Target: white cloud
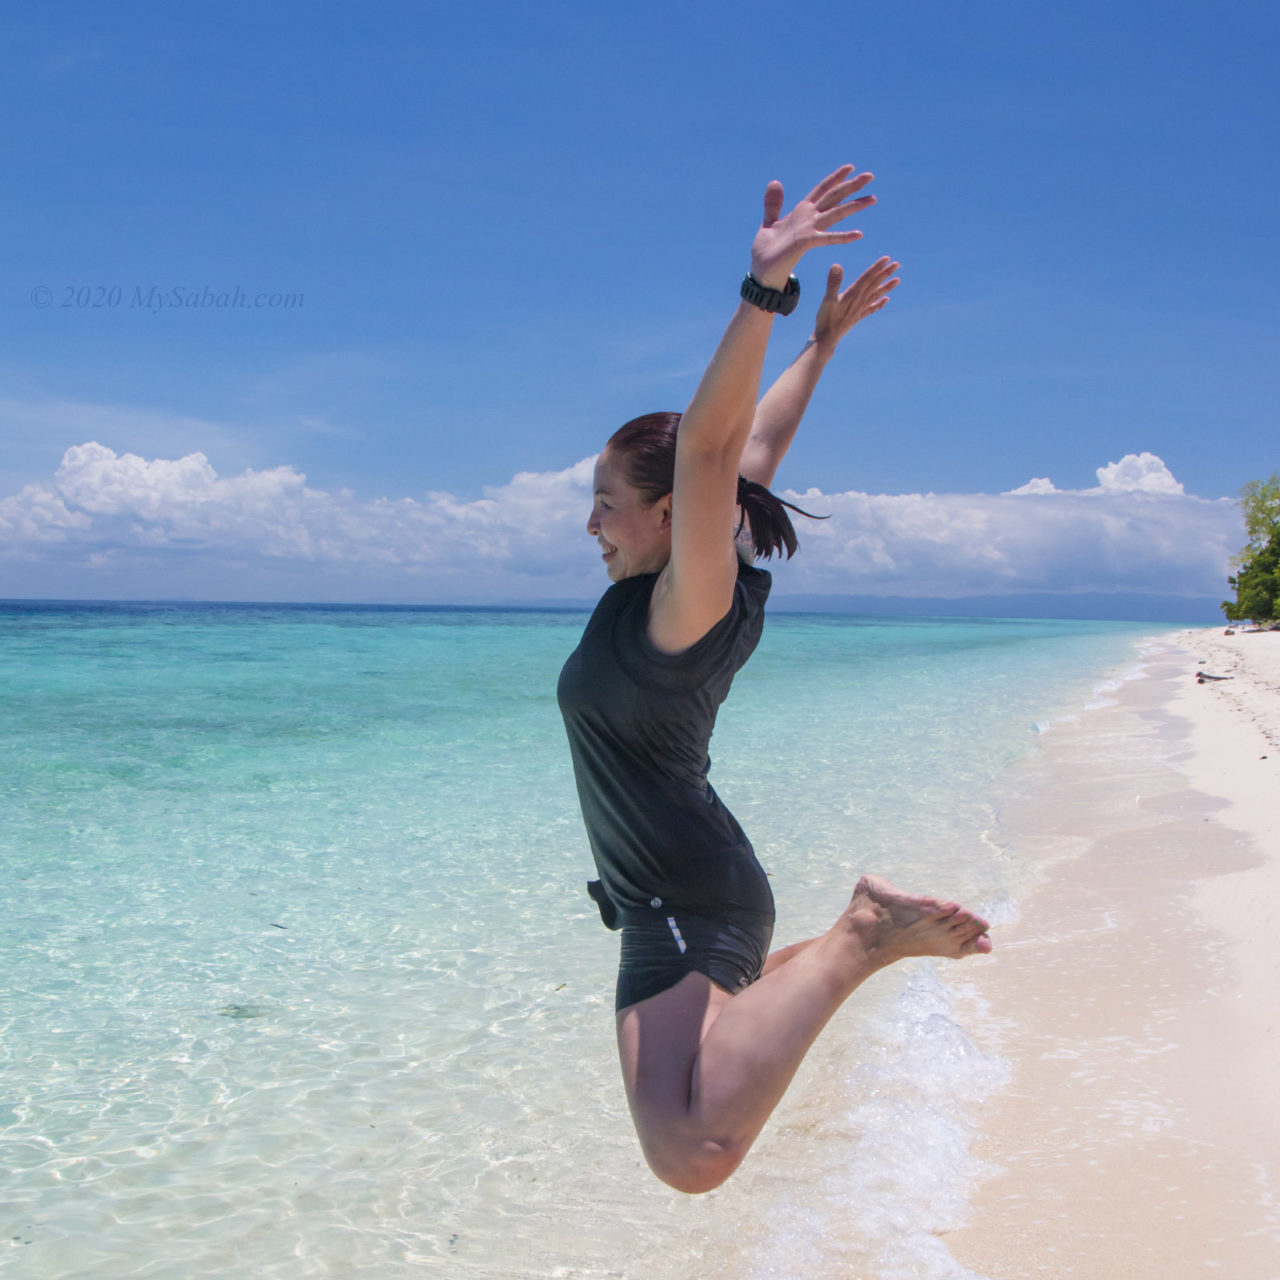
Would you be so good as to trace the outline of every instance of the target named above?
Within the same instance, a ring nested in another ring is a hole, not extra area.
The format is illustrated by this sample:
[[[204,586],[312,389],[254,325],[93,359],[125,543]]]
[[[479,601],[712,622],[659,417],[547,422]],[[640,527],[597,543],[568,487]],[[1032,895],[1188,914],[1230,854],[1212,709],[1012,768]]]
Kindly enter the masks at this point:
[[[490,587],[502,593],[536,594],[538,578],[561,577],[560,591],[589,592],[596,558],[582,532],[590,502],[591,458],[559,472],[519,475],[470,502],[440,491],[416,498],[362,500],[345,491],[312,490],[300,472],[287,466],[220,477],[202,452],[180,458],[148,460],[91,442],[68,449],[50,483],[28,485],[17,495],[0,500],[0,555],[11,561],[36,560],[62,565],[135,566],[155,571],[154,551],[167,549],[181,556],[188,574],[201,557],[222,568],[229,561],[283,561],[308,568],[315,598],[325,598],[326,567],[360,571],[366,581],[397,586],[396,599],[406,594],[406,573],[428,597],[434,587],[456,598],[481,599]],[[258,563],[252,576],[261,582],[264,567]]]
[[[1100,487],[1105,492],[1142,492],[1183,495],[1183,485],[1176,480],[1161,459],[1147,451],[1137,455],[1132,454],[1126,455],[1119,461],[1098,468],[1096,472]]]
[[[1184,495],[1184,487],[1175,478],[1161,459],[1152,453],[1144,451],[1140,454],[1127,454],[1118,461],[1096,469],[1099,485],[1096,489],[1076,491],[1086,493],[1117,493],[1142,492]],[[1016,489],[1005,491],[1009,495],[1035,495],[1060,492],[1049,478],[1034,478]]]
[[[1212,595],[1224,591],[1228,558],[1242,541],[1242,520],[1234,501],[1132,491],[1026,489],[1010,494],[879,495],[806,493],[796,500],[810,510],[832,511],[831,521],[802,529],[807,554],[787,577],[791,590],[813,592],[957,597],[971,595],[1074,591]]]
[[[478,601],[594,596],[605,584],[593,542],[583,532],[590,501],[591,458],[558,472],[522,473],[470,500],[443,492],[375,501],[313,488],[290,466],[220,476],[203,453],[149,460],[91,442],[68,449],[55,475],[0,501],[0,595],[174,595],[242,598]],[[778,592],[939,596],[1086,591],[1211,595],[1223,592],[1229,556],[1244,540],[1237,503],[1188,496],[1158,457],[1144,452],[1098,468],[1099,488],[1063,492],[1041,478],[1006,494],[787,494],[809,510],[832,513],[826,522],[797,521],[804,550],[778,574]]]

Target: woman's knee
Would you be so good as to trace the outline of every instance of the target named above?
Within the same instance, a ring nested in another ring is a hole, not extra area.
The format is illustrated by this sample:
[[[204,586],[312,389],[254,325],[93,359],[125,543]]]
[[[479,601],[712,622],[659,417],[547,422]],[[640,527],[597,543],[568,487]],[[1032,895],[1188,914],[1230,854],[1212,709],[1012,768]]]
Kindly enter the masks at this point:
[[[651,1171],[664,1183],[674,1189],[690,1195],[704,1194],[722,1185],[739,1166],[745,1154],[745,1148],[739,1152],[732,1144],[717,1142],[703,1142],[695,1144],[669,1145],[657,1150],[646,1148],[644,1154]]]

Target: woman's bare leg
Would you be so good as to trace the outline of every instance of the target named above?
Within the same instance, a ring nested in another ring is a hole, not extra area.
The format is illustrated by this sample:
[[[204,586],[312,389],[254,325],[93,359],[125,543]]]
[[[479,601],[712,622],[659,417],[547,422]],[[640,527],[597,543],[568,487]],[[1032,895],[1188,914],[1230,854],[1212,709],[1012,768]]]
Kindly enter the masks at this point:
[[[815,937],[777,949],[769,954],[763,968],[763,974],[768,974],[781,965],[788,962],[816,943],[820,941],[820,937]]]
[[[991,950],[984,921],[951,903],[905,894],[877,876],[862,878],[846,911],[827,934],[779,953],[777,963],[756,983],[733,998],[702,974],[688,974],[676,987],[619,1012],[617,1021],[620,1056],[630,1106],[645,1157],[657,1176],[679,1190],[696,1193],[717,1187],[737,1168],[787,1087],[807,1051],[833,1013],[869,975],[909,955],[963,957]]]

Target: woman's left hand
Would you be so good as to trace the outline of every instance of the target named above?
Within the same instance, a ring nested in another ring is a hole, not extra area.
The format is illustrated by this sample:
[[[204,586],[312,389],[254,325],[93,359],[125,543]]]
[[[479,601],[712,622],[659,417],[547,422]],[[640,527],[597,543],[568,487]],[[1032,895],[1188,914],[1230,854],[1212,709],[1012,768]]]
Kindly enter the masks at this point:
[[[888,302],[890,293],[901,282],[893,274],[901,264],[886,256],[879,259],[864,271],[855,282],[842,292],[843,268],[834,263],[829,270],[826,291],[815,319],[813,341],[829,355],[848,331],[862,319],[882,309]]]
[[[873,180],[871,173],[854,174],[854,165],[845,165],[830,174],[787,214],[782,217],[783,189],[780,181],[769,182],[765,193],[763,222],[753,241],[751,253],[751,273],[758,283],[771,288],[784,288],[791,271],[805,253],[816,247],[848,244],[862,237],[859,230],[832,231],[828,228],[875,203],[874,195],[848,200]]]

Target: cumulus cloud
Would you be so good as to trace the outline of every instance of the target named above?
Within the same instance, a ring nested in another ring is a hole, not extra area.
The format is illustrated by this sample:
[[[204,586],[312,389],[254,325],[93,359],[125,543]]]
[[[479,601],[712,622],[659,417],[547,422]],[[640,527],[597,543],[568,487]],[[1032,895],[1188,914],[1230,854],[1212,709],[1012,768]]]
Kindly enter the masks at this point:
[[[1126,455],[1119,461],[1098,468],[1096,472],[1102,492],[1139,492],[1183,495],[1184,491],[1182,484],[1175,479],[1162,460],[1148,451],[1137,455],[1132,454]]]
[[[446,492],[374,500],[314,488],[290,465],[220,477],[204,453],[150,460],[91,442],[68,449],[55,475],[0,501],[0,553],[6,576],[54,584],[33,594],[91,594],[97,582],[107,594],[152,595],[147,582],[161,582],[167,594],[180,572],[184,595],[237,595],[236,583],[252,583],[257,598],[463,600],[531,599],[596,595],[604,582],[594,545],[584,534],[593,458],[558,471],[523,473],[468,500]],[[1098,468],[1098,488],[1063,492],[1043,477],[1005,494],[788,493],[791,500],[832,517],[822,522],[799,521],[804,552],[778,573],[778,592],[939,596],[1088,591],[1211,595],[1222,591],[1230,554],[1242,542],[1242,521],[1236,503],[1188,496],[1158,456],[1143,452]]]
[[[1184,487],[1175,478],[1161,459],[1152,453],[1145,451],[1139,454],[1127,454],[1121,459],[1096,469],[1099,484],[1097,488],[1075,492],[1086,493],[1122,493],[1139,492],[1184,495]],[[1049,478],[1034,478],[1016,489],[1006,491],[1007,495],[1035,495],[1060,492]]]

